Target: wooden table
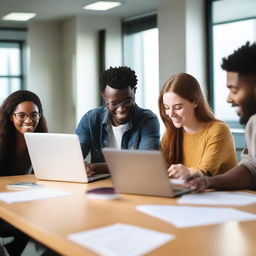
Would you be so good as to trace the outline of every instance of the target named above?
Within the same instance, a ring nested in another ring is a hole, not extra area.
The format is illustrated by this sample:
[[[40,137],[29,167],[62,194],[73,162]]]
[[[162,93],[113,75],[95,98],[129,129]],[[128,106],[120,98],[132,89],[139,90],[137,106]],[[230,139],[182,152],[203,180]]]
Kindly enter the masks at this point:
[[[229,222],[222,224],[189,228],[176,228],[170,224],[147,215],[135,210],[135,206],[141,204],[172,205],[176,205],[176,199],[146,196],[130,195],[122,195],[121,199],[115,200],[107,200],[91,199],[86,197],[85,191],[94,187],[107,186],[112,186],[111,180],[108,179],[86,184],[59,182],[37,181],[33,175],[23,175],[25,176],[3,177],[0,178],[0,191],[11,191],[6,188],[7,184],[14,183],[20,181],[34,181],[42,184],[47,188],[51,188],[73,192],[69,196],[26,202],[22,202],[10,204],[0,201],[0,217],[48,247],[63,255],[77,256],[92,255],[97,255],[96,253],[73,242],[66,238],[69,234],[97,228],[117,223],[124,223],[159,231],[173,234],[177,237],[172,241],[149,253],[148,255],[203,256],[256,256],[256,221],[234,222]],[[235,208],[252,213],[256,213],[256,204]]]

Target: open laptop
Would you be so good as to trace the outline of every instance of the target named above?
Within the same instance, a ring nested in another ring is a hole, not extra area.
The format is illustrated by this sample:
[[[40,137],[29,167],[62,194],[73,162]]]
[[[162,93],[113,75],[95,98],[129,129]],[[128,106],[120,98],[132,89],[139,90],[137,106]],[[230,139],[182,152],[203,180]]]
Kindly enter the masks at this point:
[[[84,166],[83,157],[78,136],[75,134],[68,134],[46,133],[25,133],[25,138],[27,145],[34,172],[37,179],[44,180],[64,181],[73,182],[77,182],[86,183],[108,177],[111,175],[107,174],[99,174],[88,177]]]
[[[104,156],[109,168],[115,190],[120,193],[138,194],[154,196],[173,197],[193,191],[191,188],[186,188],[180,184],[176,184],[179,182],[172,183],[168,176],[165,161],[160,151],[132,150],[121,150],[109,148],[104,148],[103,151]]]

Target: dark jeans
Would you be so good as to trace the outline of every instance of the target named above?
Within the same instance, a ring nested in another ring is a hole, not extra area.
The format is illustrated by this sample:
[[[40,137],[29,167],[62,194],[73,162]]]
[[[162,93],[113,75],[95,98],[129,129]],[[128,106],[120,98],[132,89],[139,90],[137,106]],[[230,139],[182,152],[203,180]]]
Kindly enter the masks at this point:
[[[2,219],[0,219],[0,237],[12,237],[15,239],[9,243],[5,245],[4,245],[10,256],[16,256],[21,255],[22,252],[27,244],[29,237],[22,232],[15,228],[13,226],[6,222]]]

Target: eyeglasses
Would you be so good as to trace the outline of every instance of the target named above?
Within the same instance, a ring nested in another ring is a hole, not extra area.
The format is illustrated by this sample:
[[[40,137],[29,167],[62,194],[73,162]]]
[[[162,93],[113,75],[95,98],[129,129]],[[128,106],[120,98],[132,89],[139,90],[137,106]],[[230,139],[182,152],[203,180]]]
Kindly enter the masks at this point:
[[[24,121],[29,117],[32,121],[36,121],[40,119],[41,117],[41,113],[37,112],[34,112],[30,114],[27,114],[23,112],[18,112],[20,113],[13,113],[13,114],[18,121]]]
[[[122,100],[124,101],[116,102],[108,102],[105,100],[106,103],[109,107],[110,108],[113,110],[117,109],[118,108],[122,105],[124,107],[132,107],[134,104],[134,98],[129,98],[127,99]]]

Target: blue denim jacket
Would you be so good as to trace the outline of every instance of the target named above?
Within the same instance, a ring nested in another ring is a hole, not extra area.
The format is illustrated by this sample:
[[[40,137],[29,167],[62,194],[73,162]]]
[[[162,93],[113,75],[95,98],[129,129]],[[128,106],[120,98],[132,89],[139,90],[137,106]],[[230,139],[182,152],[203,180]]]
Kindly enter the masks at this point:
[[[105,162],[101,149],[109,145],[111,130],[111,122],[109,118],[109,113],[106,105],[98,108],[88,111],[82,118],[76,130],[76,132],[79,137],[84,159],[88,155],[89,151],[91,154],[91,163],[96,163]],[[159,122],[156,115],[150,110],[143,109],[135,105],[134,112],[132,118],[129,122],[126,130],[123,135],[121,145],[122,149],[129,149],[152,150],[158,150],[159,148],[160,133],[159,132]]]

